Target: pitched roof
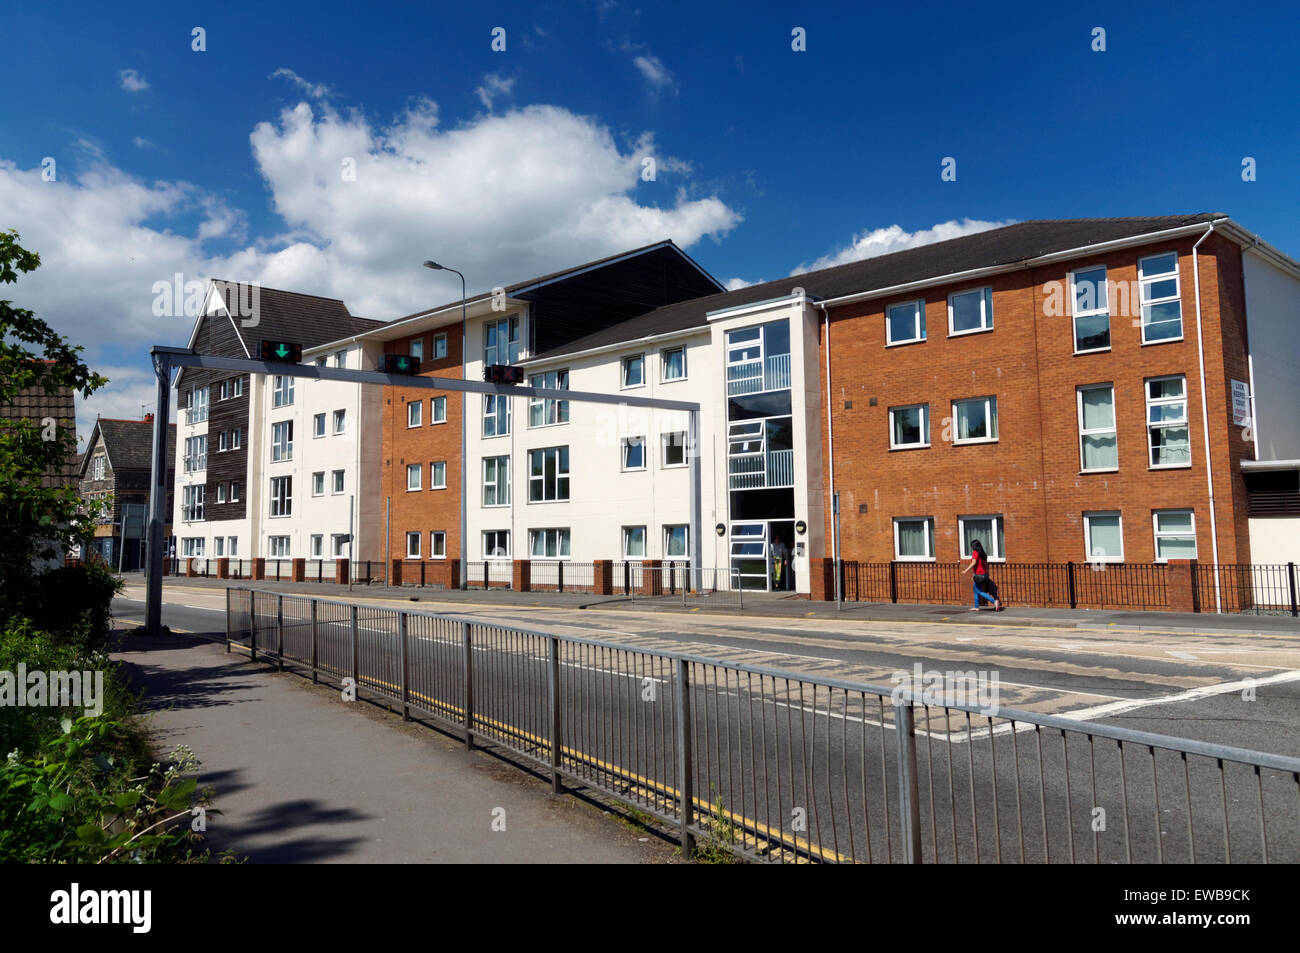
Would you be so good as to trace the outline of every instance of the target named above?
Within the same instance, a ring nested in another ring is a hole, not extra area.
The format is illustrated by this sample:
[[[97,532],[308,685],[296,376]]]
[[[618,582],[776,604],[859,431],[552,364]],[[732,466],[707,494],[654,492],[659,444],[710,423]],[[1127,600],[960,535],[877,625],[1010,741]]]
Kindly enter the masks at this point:
[[[98,418],[87,445],[87,458],[96,446],[96,434],[102,438],[111,465],[114,471],[151,469],[152,459],[153,421]],[[176,435],[176,424],[169,424],[167,459],[169,467],[174,467]],[[82,476],[88,463],[88,459],[82,462]]]
[[[211,283],[221,294],[228,307],[255,304],[257,324],[245,327],[236,313],[236,323],[240,325],[241,336],[259,339],[270,334],[290,340],[308,347],[366,332],[385,323],[352,315],[342,300],[214,278]]]
[[[14,420],[27,419],[39,427],[44,418],[53,418],[60,427],[75,428],[75,394],[67,385],[60,385],[48,393],[43,385],[36,385],[18,391],[12,403],[0,403],[0,419]],[[78,473],[75,450],[64,463],[42,479],[42,485],[46,487],[76,484]]]
[[[706,326],[710,312],[788,296],[794,287],[802,287],[811,298],[825,299],[915,282],[982,268],[1010,265],[1054,253],[1226,218],[1214,212],[1189,215],[1125,218],[1034,220],[774,280],[732,291],[672,304],[587,335],[540,354],[531,360],[539,361],[665,333]]]

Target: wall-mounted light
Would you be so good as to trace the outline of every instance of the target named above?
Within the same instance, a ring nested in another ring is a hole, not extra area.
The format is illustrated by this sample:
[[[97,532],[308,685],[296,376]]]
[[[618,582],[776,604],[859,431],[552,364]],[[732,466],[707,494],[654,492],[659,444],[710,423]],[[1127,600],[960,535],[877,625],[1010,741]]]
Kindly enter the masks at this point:
[[[715,531],[719,537],[725,536],[726,531],[726,527],[724,523],[718,522],[715,527]]]
[[[795,523],[795,530],[798,535],[804,535],[807,530],[807,526],[806,521],[800,520]]]

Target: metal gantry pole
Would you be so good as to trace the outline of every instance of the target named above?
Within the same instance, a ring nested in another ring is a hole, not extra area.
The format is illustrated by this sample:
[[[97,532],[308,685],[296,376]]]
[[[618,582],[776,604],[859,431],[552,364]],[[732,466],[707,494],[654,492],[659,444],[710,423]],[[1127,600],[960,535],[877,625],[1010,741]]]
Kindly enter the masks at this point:
[[[690,540],[691,580],[693,590],[697,593],[701,590],[702,572],[702,539],[701,532],[702,512],[701,459],[699,410],[690,410],[688,414],[688,449],[690,469],[689,476]]]
[[[156,381],[156,408],[154,417],[147,542],[148,564],[146,576],[146,611],[145,630],[148,635],[161,634],[162,564],[166,518],[168,458],[167,453],[170,407],[170,365],[166,350],[155,348],[151,353]]]

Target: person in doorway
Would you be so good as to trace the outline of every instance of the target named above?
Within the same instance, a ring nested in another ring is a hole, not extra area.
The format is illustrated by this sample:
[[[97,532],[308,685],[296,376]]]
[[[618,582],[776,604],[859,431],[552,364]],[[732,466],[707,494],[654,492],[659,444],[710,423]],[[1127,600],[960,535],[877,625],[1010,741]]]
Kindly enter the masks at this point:
[[[780,537],[774,535],[771,550],[773,581],[772,590],[781,590],[785,588],[784,581],[784,576],[787,570],[788,556],[788,550]]]
[[[980,540],[973,540],[971,544],[971,563],[961,572],[964,574],[973,570],[973,589],[975,604],[971,611],[980,611],[982,598],[992,604],[995,611],[1001,611],[1001,604],[997,597],[997,590],[996,585],[991,579],[988,572],[988,558]]]

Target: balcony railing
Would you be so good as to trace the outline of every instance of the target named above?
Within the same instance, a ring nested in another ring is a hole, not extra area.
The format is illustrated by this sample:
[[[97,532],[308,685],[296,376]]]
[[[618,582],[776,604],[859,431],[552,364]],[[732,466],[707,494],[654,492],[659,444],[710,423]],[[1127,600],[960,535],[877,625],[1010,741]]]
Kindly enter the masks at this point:
[[[727,396],[735,396],[766,391],[789,389],[791,381],[791,372],[790,353],[767,356],[766,361],[754,361],[727,367]]]
[[[779,487],[790,487],[794,485],[794,454],[792,450],[772,451],[764,455],[741,456],[729,458],[729,488],[734,490]]]

